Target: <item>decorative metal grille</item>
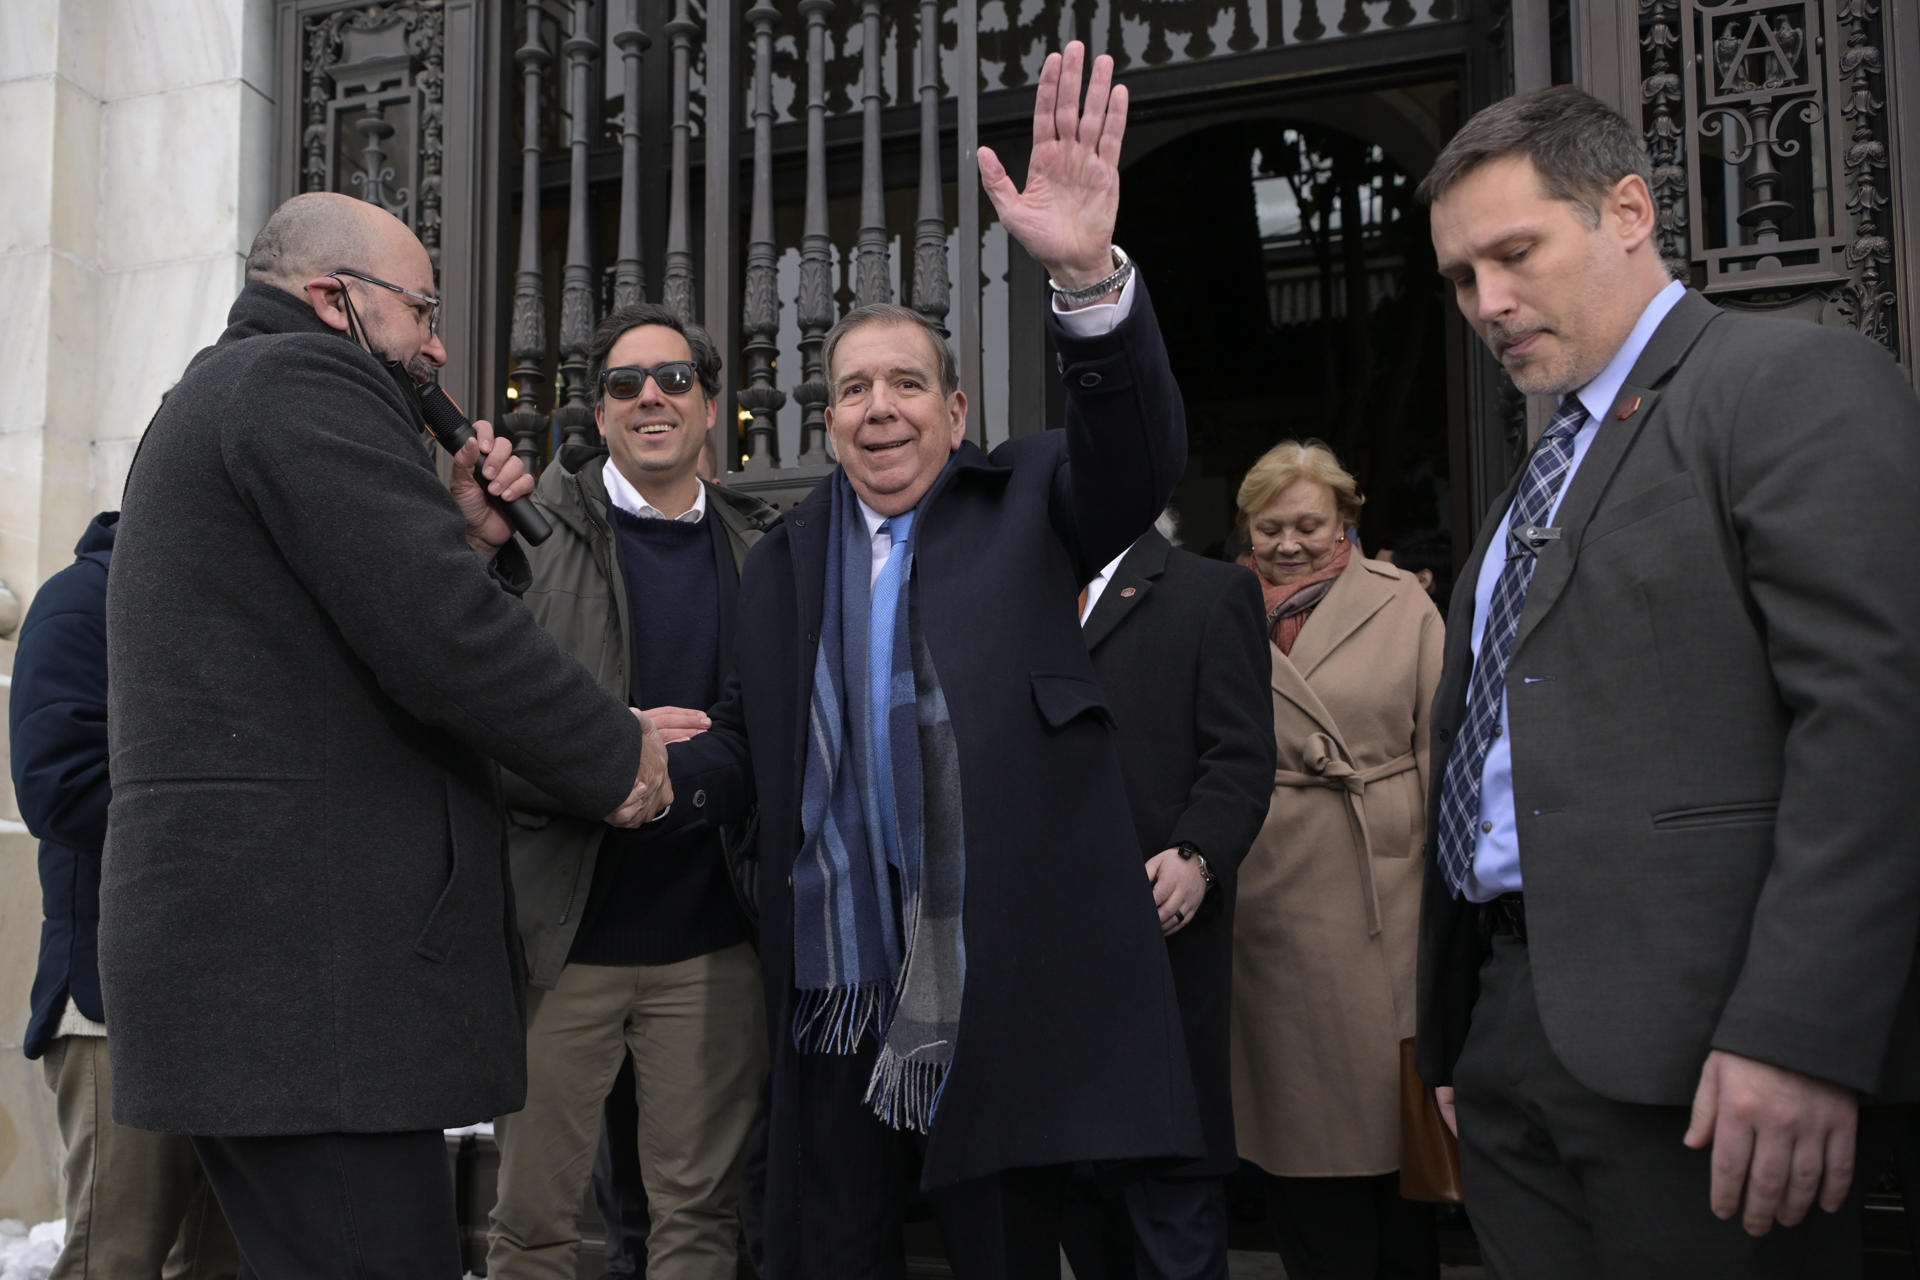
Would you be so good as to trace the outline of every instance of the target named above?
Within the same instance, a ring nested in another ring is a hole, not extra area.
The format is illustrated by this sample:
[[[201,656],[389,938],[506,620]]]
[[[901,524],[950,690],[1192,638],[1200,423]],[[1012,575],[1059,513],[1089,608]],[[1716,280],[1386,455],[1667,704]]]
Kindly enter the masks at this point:
[[[1469,0],[983,0],[979,7],[979,90],[1019,89],[1035,82],[1046,55],[1076,37],[1113,56],[1120,70],[1150,68],[1466,19]],[[834,8],[828,31],[825,97],[827,111],[836,117],[858,109],[865,89],[864,58],[869,47],[876,48],[883,106],[912,104],[923,81],[920,0],[851,0]],[[805,0],[772,0],[779,19],[773,46],[773,110],[776,123],[803,118],[808,102]],[[951,5],[938,13],[940,78],[951,94],[959,76],[958,34]]]
[[[1643,123],[1651,156],[1662,252],[1706,292],[1725,304],[1758,309],[1799,308],[1829,323],[1847,323],[1894,350],[1897,342],[1891,241],[1886,229],[1889,181],[1880,0],[1640,0]]]
[[[392,0],[303,17],[301,31],[302,113],[300,191],[337,191],[376,203],[409,224],[427,248],[437,275],[440,263],[443,149],[444,15],[441,0]]]

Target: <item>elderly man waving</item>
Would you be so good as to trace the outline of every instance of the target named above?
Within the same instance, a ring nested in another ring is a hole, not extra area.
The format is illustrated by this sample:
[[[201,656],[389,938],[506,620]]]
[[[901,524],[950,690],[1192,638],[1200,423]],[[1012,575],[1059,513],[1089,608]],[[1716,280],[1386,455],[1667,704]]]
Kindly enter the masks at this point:
[[[1049,320],[1067,394],[1066,430],[1013,440],[989,454],[966,442],[967,402],[945,340],[914,311],[882,305],[852,311],[828,334],[829,430],[841,465],[764,536],[743,568],[737,669],[706,733],[672,748],[676,794],[726,815],[757,794],[764,971],[774,1057],[765,1261],[771,1278],[899,1275],[902,1182],[918,1172],[958,1277],[1058,1275],[1057,1226],[1066,1170],[1073,1162],[1199,1155],[1202,1147],[1166,955],[1122,788],[1110,711],[1092,672],[1073,606],[1079,586],[1148,527],[1185,467],[1184,413],[1144,286],[1112,239],[1127,96],[1100,57],[1079,103],[1085,52],[1077,43],[1047,60],[1036,99],[1033,155],[1022,191],[990,150],[979,155],[984,183],[1005,226],[1048,271],[1054,291]]]

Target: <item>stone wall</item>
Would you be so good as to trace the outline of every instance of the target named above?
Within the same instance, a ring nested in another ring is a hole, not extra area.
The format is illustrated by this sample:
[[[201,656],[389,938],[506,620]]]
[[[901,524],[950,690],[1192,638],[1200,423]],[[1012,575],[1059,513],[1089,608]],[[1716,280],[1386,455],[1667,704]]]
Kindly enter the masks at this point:
[[[244,254],[272,202],[273,0],[5,0],[0,7],[0,155],[0,277],[0,535],[0,578],[25,606],[42,579],[70,561],[72,546],[95,510],[115,507],[140,433],[191,354],[217,336],[241,279]],[[59,1144],[39,1067],[19,1054],[41,918],[34,843],[20,826],[10,782],[0,782],[0,1215],[34,1222],[59,1215]],[[0,639],[0,678],[12,670],[11,634]]]

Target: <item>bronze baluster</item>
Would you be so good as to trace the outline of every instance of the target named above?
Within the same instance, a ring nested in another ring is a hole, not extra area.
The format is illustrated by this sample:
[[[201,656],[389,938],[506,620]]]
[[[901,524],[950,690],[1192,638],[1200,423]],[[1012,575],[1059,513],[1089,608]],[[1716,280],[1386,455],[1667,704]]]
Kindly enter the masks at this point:
[[[511,311],[509,397],[515,406],[503,424],[514,441],[514,452],[530,470],[536,467],[549,420],[540,410],[546,348],[544,286],[540,253],[540,90],[543,68],[551,58],[541,43],[540,22],[542,10],[540,0],[526,0],[527,41],[515,54],[523,76],[523,132],[519,262]]]
[[[775,415],[787,398],[774,384],[774,367],[777,354],[778,302],[776,292],[776,258],[772,226],[772,35],[779,11],[763,3],[746,12],[754,46],[752,203],[744,282],[743,331],[748,385],[740,392],[740,403],[752,416],[746,427],[747,471],[770,471],[776,462],[777,428]]]
[[[857,305],[892,301],[889,264],[890,244],[885,224],[881,156],[881,0],[862,0],[863,52],[863,130],[861,184],[861,221],[855,253],[855,296]]]
[[[801,0],[800,11],[807,25],[806,179],[803,233],[796,316],[801,332],[802,382],[793,389],[802,413],[798,463],[824,462],[825,410],[829,396],[821,359],[823,338],[835,320],[827,207],[825,165],[826,72],[825,63],[826,24],[833,7],[832,0]]]
[[[944,321],[951,306],[947,256],[947,228],[944,218],[940,155],[939,104],[939,41],[940,23],[937,0],[921,0],[919,37],[920,67],[920,165],[918,216],[915,229],[913,280],[913,306],[946,333]]]
[[[689,87],[692,40],[699,28],[688,16],[688,0],[677,0],[674,17],[666,27],[671,47],[672,87],[671,161],[663,304],[685,323],[693,320],[693,261],[688,232],[690,122],[689,117]]]
[[[622,138],[622,172],[618,251],[614,272],[614,306],[622,307],[642,302],[645,294],[644,267],[642,262],[640,172],[641,60],[652,39],[638,26],[637,0],[623,0],[627,19],[611,38],[621,54],[623,74]]]
[[[598,437],[592,410],[587,351],[595,322],[595,298],[588,243],[589,229],[588,157],[590,125],[594,115],[589,83],[590,64],[598,49],[588,32],[592,6],[588,0],[574,0],[572,31],[564,46],[568,61],[571,118],[570,145],[569,229],[563,274],[560,341],[563,403],[555,416],[566,443],[589,442]]]

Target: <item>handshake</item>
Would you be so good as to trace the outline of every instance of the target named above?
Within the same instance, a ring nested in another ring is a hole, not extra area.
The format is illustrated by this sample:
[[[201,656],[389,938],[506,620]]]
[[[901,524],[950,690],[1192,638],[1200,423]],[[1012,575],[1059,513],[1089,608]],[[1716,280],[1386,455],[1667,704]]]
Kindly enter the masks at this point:
[[[666,743],[661,728],[648,713],[638,708],[632,708],[633,713],[642,727],[644,738],[638,773],[632,790],[626,800],[603,819],[610,825],[634,829],[656,818],[673,802],[673,792],[668,770]]]

